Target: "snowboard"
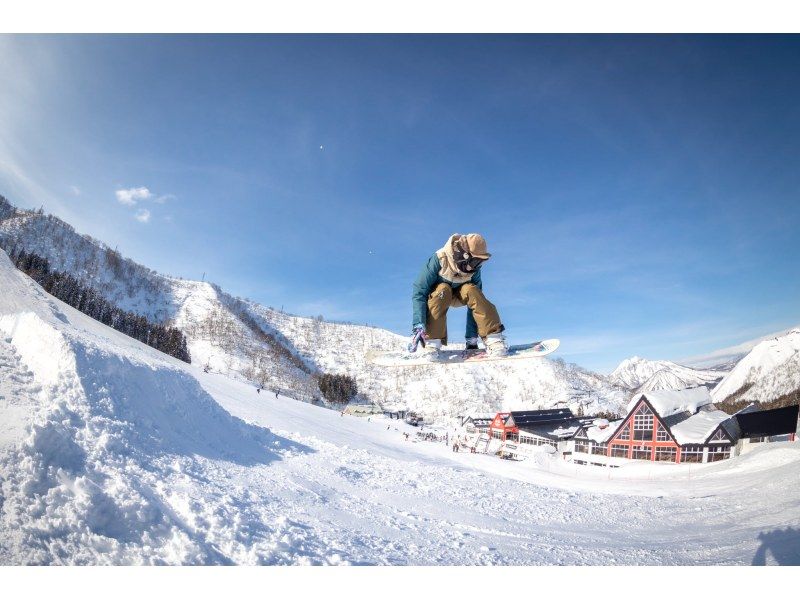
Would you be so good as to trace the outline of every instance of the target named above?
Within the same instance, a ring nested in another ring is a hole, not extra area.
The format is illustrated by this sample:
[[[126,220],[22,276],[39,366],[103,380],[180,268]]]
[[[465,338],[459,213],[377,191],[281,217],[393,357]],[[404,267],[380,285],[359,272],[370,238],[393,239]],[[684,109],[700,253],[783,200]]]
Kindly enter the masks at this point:
[[[373,364],[392,367],[399,366],[468,364],[473,363],[493,362],[535,358],[547,355],[555,351],[560,345],[559,339],[549,339],[527,344],[510,346],[506,355],[502,356],[490,356],[485,349],[469,350],[458,349],[450,350],[443,348],[435,358],[432,351],[420,347],[416,352],[400,351],[386,351],[374,350],[367,353],[367,360]]]

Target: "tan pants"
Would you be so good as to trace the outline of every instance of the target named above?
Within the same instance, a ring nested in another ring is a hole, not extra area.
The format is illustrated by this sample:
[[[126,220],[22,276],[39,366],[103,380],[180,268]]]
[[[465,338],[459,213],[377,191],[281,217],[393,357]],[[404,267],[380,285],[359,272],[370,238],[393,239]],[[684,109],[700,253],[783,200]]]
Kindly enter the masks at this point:
[[[482,291],[476,285],[469,283],[465,284],[454,290],[448,283],[439,283],[429,295],[427,305],[428,309],[426,331],[430,339],[441,339],[443,344],[447,344],[447,312],[450,307],[458,307],[467,306],[472,310],[478,330],[478,335],[483,338],[490,334],[501,331],[502,327],[499,315],[495,306],[487,300]]]

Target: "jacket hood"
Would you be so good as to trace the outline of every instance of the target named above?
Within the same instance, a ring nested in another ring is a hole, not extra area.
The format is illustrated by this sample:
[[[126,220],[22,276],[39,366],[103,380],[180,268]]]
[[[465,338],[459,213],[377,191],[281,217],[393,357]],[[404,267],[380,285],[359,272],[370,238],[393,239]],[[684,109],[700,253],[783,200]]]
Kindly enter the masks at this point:
[[[454,243],[461,240],[466,235],[456,234],[452,234],[449,238],[445,245],[435,253],[440,261],[441,267],[439,275],[446,280],[453,283],[460,284],[470,281],[475,272],[465,273],[458,269],[454,256]]]

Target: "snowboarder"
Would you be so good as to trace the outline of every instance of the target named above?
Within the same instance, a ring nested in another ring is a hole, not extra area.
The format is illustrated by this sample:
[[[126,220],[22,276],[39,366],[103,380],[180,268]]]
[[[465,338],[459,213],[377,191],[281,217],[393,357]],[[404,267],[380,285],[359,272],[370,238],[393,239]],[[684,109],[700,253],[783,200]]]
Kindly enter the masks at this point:
[[[435,354],[447,343],[447,311],[449,307],[467,306],[466,331],[466,350],[478,349],[478,337],[482,338],[489,354],[499,357],[508,353],[508,346],[503,332],[505,328],[501,322],[497,309],[483,294],[480,268],[492,255],[488,253],[485,239],[479,234],[472,233],[467,235],[455,234],[448,239],[446,244],[429,258],[414,284],[412,297],[413,311],[413,330],[411,350],[416,349],[416,343],[422,338]]]

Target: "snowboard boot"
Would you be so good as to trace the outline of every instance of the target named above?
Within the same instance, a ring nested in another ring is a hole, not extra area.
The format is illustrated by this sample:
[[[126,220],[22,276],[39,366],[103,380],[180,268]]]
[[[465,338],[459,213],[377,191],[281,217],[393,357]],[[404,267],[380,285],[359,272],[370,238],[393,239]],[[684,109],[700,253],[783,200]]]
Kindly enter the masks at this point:
[[[439,361],[443,357],[441,353],[442,345],[442,339],[428,339],[426,345],[426,359],[429,361]]]
[[[474,355],[480,351],[478,344],[478,337],[472,338],[466,338],[465,347],[464,351],[462,353],[462,358],[468,358]]]
[[[492,357],[500,357],[508,354],[508,345],[504,335],[500,332],[496,333],[490,334],[485,337],[484,342],[487,354]]]

